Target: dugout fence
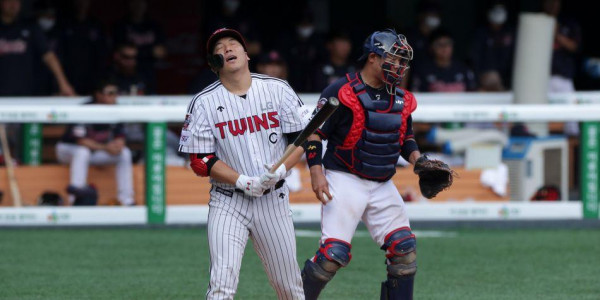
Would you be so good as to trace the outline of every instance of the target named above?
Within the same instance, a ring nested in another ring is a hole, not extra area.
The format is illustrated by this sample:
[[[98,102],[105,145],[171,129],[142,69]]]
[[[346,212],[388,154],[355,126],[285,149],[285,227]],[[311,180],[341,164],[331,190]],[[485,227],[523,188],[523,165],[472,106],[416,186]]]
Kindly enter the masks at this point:
[[[165,204],[165,136],[168,123],[182,123],[185,116],[186,108],[191,96],[146,96],[144,97],[120,97],[117,105],[96,105],[92,106],[80,105],[87,100],[83,97],[77,98],[51,97],[33,98],[14,97],[0,99],[0,123],[22,123],[24,132],[23,163],[29,165],[40,165],[41,149],[41,129],[43,124],[132,122],[147,124],[145,146],[146,154],[145,173],[146,197],[146,222],[161,224],[167,220],[167,208]],[[580,173],[581,205],[579,209],[582,217],[598,219],[600,215],[598,189],[599,191],[600,144],[600,92],[581,92],[577,93],[555,94],[549,95],[549,104],[541,105],[513,105],[513,93],[473,93],[441,94],[436,93],[416,94],[420,106],[413,115],[415,122],[435,123],[440,122],[562,122],[576,121],[582,122],[580,138]],[[301,97],[306,104],[313,107],[318,99],[318,94],[302,94]],[[137,211],[136,218],[140,217]]]

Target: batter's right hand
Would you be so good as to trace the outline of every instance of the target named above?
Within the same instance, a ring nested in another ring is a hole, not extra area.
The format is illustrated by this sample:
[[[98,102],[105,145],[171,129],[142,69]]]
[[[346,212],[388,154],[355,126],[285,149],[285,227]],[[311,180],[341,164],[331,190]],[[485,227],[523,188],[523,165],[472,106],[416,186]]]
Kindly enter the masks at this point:
[[[333,198],[329,191],[328,183],[326,178],[320,165],[316,165],[311,167],[310,168],[312,188],[318,200],[324,205],[326,205]],[[325,199],[324,193],[328,198],[329,199]]]
[[[238,178],[236,182],[236,187],[244,192],[247,196],[257,197],[262,196],[266,188],[261,184],[259,177],[251,177],[241,174]]]

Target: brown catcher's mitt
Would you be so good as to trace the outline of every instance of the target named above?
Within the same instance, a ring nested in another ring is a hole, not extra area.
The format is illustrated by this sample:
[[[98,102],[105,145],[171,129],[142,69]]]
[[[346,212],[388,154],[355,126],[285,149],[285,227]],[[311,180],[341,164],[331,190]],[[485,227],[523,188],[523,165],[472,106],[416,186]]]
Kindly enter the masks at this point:
[[[419,176],[419,184],[420,190],[423,196],[429,199],[433,198],[441,191],[450,187],[453,183],[453,179],[457,174],[444,162],[437,160],[429,160],[424,154],[416,161],[413,172]]]

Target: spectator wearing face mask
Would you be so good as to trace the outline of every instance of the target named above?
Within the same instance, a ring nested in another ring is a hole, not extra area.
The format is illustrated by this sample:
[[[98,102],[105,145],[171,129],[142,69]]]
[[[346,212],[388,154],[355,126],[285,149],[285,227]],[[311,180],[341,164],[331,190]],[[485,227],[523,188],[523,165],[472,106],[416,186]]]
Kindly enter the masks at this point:
[[[35,63],[41,60],[51,71],[62,95],[73,96],[75,92],[63,72],[62,66],[55,53],[48,48],[46,38],[38,25],[26,23],[20,20],[19,15],[21,11],[21,0],[0,0],[0,96],[28,96],[35,95]]]
[[[56,24],[56,12],[55,8],[49,0],[42,0],[34,3],[34,9],[35,21],[41,29],[46,39],[48,50],[58,53],[59,30]],[[43,63],[42,61],[36,61],[34,74],[38,74],[34,77],[36,89],[36,95],[45,96],[56,94],[58,89],[52,73],[50,71]]]
[[[504,2],[496,1],[491,5],[487,11],[487,25],[478,29],[475,34],[474,40],[471,51],[471,62],[477,77],[480,81],[484,79],[488,80],[490,72],[494,72],[498,74],[501,80],[500,85],[510,89],[515,45],[515,28],[507,23],[508,15],[508,11]]]
[[[324,56],[325,44],[323,36],[315,31],[315,25],[312,13],[307,11],[302,14],[300,19],[295,24],[295,32],[286,34],[280,41],[278,47],[286,59],[289,63],[289,83],[297,92],[316,92],[319,90],[314,87],[313,73],[316,65],[321,62]]]
[[[425,58],[429,50],[429,42],[431,33],[441,25],[441,8],[438,2],[433,0],[425,0],[419,2],[417,9],[417,27],[412,29],[407,32],[407,38],[410,42],[415,54],[416,53],[420,55],[416,55],[411,65],[415,65]]]

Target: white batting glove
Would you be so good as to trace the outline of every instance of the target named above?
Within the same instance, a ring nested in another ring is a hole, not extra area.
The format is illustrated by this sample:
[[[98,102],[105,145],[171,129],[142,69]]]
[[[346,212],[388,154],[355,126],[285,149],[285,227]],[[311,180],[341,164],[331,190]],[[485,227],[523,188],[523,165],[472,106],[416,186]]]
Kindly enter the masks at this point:
[[[264,166],[267,170],[267,172],[263,173],[260,177],[260,182],[265,186],[271,187],[272,186],[276,185],[276,183],[283,179],[287,177],[287,172],[286,168],[284,164],[282,164],[276,169],[274,173],[270,173],[270,171],[269,171],[273,165],[274,164],[265,164]]]
[[[262,196],[266,188],[266,187],[261,184],[259,177],[251,177],[241,174],[238,178],[236,182],[236,187],[244,192],[247,196],[257,197]]]

